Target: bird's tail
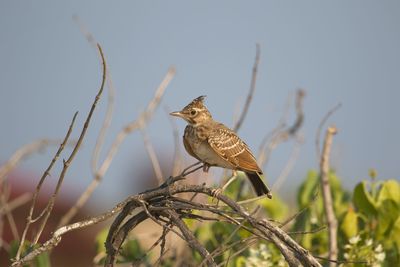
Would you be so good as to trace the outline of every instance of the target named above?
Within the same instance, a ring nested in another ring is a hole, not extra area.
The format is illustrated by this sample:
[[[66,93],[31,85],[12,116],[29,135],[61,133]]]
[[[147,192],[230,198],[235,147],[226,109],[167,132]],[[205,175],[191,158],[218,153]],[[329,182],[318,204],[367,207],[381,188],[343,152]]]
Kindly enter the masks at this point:
[[[267,196],[270,200],[272,197],[271,191],[263,181],[263,179],[264,175],[260,172],[253,172],[255,173],[246,172],[246,174],[250,181],[255,191],[258,196],[267,195]]]

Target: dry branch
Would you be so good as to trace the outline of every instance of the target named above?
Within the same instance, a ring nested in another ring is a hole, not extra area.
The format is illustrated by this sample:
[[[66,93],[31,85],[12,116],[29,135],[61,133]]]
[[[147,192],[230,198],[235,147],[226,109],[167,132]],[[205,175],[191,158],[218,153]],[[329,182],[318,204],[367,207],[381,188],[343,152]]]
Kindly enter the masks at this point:
[[[252,100],[253,96],[256,86],[257,75],[259,62],[260,62],[260,46],[257,42],[256,47],[256,53],[255,60],[252,71],[252,75],[251,82],[248,94],[242,112],[239,117],[233,128],[233,131],[237,132],[241,126],[247,114],[250,104]]]
[[[285,113],[277,127],[269,134],[265,136],[260,146],[258,158],[258,162],[262,169],[266,165],[273,150],[281,143],[285,142],[291,137],[295,137],[297,133],[301,127],[304,121],[303,101],[305,96],[305,91],[302,89],[298,89],[296,93],[295,105],[296,113],[296,119],[292,125],[293,126],[286,127],[285,119],[287,111]],[[287,104],[287,109],[289,106]]]
[[[62,144],[46,170],[38,184],[32,200],[32,203],[29,214],[27,218],[27,223],[15,258],[16,262],[20,259],[22,248],[25,242],[26,235],[30,225],[42,217],[43,218],[33,239],[33,245],[37,244],[53,208],[57,196],[69,167],[76,155],[82,143],[87,131],[91,119],[97,104],[100,98],[104,88],[106,77],[106,64],[101,46],[98,44],[97,46],[102,59],[103,71],[101,85],[88,114],[77,142],[67,160],[63,160],[63,168],[61,172],[55,189],[47,205],[40,215],[36,219],[32,219],[34,208],[36,204],[38,194],[44,181],[49,174],[53,166],[58,159],[68,140],[72,130],[77,115],[77,111],[75,114]]]
[[[320,162],[321,153],[320,146],[320,136],[324,125],[328,120],[337,110],[341,108],[342,104],[340,103],[339,103],[332,108],[332,109],[327,112],[320,122],[320,123],[317,129],[316,136],[315,140],[316,150],[317,161]]]
[[[60,145],[58,150],[57,151],[50,164],[43,174],[39,182],[36,187],[36,189],[33,195],[31,204],[29,212],[27,219],[27,222],[22,235],[16,256],[17,261],[20,257],[27,233],[29,229],[30,225],[39,219],[43,216],[46,210],[45,208],[40,215],[35,219],[32,218],[33,216],[34,209],[36,205],[37,199],[42,186],[47,176],[50,175],[50,172],[52,168],[58,159],[66,144],[72,131],[73,126],[77,115],[77,113],[75,113],[73,117],[72,121],[69,127],[66,135],[63,142]]]
[[[254,238],[271,242],[275,244],[284,256],[290,266],[296,266],[300,263],[306,266],[321,266],[309,252],[300,246],[284,231],[267,220],[254,217],[252,213],[248,213],[243,207],[231,199],[221,194],[217,194],[215,189],[201,185],[176,184],[176,182],[183,179],[189,174],[203,167],[194,165],[191,169],[185,169],[180,175],[168,178],[161,186],[130,197],[118,204],[111,210],[100,215],[83,221],[60,227],[55,231],[50,239],[15,262],[12,266],[19,266],[30,261],[43,252],[49,251],[59,244],[63,235],[73,230],[81,229],[106,220],[119,213],[110,228],[106,243],[107,256],[104,266],[113,266],[119,250],[130,231],[146,219],[152,219],[164,228],[163,235],[168,231],[173,231],[185,241],[191,247],[199,252],[208,266],[216,266],[212,255],[197,239],[182,219],[205,219],[215,218],[226,223],[233,224],[250,232]],[[176,195],[182,193],[192,193],[215,197],[225,205],[218,206],[196,202],[192,199],[183,199]],[[165,246],[165,241],[159,242],[161,246]],[[195,210],[203,212],[193,214]],[[208,213],[212,217],[203,214]]]
[[[100,166],[95,173],[92,181],[87,187],[81,195],[74,205],[61,219],[58,226],[66,225],[86,203],[103,178],[120,146],[128,135],[135,131],[140,129],[148,120],[150,120],[155,110],[158,106],[163,95],[165,90],[175,74],[175,67],[170,67],[166,75],[161,83],[158,87],[153,98],[149,103],[146,109],[142,112],[138,118],[127,125],[118,133],[111,146],[104,160]]]
[[[24,146],[18,149],[10,158],[7,162],[0,167],[0,185],[6,176],[8,174],[17,167],[20,162],[24,159],[32,154],[40,151],[46,147],[50,145],[59,145],[62,141],[63,140],[51,139],[40,139]],[[74,142],[70,142],[67,144],[71,144]]]
[[[337,244],[337,219],[336,219],[333,207],[333,202],[330,184],[329,181],[329,169],[330,171],[329,159],[333,136],[337,131],[336,127],[329,127],[327,130],[320,163],[320,174],[321,180],[323,201],[326,220],[327,220],[329,237],[329,253],[330,267],[335,267],[336,265],[338,249]]]
[[[191,218],[189,210],[200,210],[222,218],[224,222],[240,226],[256,236],[260,239],[273,242],[279,249],[291,266],[296,266],[300,262],[306,266],[321,266],[306,250],[301,247],[285,232],[265,219],[257,219],[247,212],[233,200],[223,195],[219,194],[215,195],[215,189],[210,188],[203,185],[174,184],[175,181],[182,179],[184,175],[180,176],[170,177],[167,182],[157,188],[132,197],[119,215],[114,221],[110,229],[106,244],[107,256],[105,266],[113,266],[118,252],[123,242],[130,230],[132,230],[132,225],[136,226],[144,220],[145,215],[149,218],[155,219],[164,227],[171,225],[178,227],[181,232],[181,236],[189,245],[200,253],[206,261],[208,266],[215,266],[215,263],[210,256],[210,252],[206,251],[204,245],[200,244],[188,231],[177,218]],[[184,200],[174,196],[179,193],[193,193],[202,194],[208,196],[213,196],[230,208],[228,210],[223,206],[217,207],[196,202],[192,200]],[[243,221],[248,222],[251,226],[243,227]],[[142,208],[144,202],[147,208]],[[130,219],[131,214],[136,214]],[[200,214],[195,217],[199,218]]]

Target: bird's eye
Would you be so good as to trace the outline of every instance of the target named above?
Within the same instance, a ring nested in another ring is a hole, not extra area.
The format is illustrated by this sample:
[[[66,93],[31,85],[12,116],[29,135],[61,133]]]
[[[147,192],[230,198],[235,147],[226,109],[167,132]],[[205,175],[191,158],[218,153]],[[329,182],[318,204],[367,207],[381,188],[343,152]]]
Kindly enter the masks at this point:
[[[192,110],[190,114],[193,116],[197,114],[197,111],[196,110]]]

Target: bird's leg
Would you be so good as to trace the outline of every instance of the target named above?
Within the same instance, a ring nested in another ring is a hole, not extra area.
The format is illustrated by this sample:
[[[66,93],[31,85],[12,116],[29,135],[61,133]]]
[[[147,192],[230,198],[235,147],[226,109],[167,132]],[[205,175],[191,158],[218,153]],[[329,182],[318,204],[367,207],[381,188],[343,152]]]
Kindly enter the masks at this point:
[[[206,163],[204,163],[203,166],[203,172],[209,173],[208,172],[210,168],[212,166]]]

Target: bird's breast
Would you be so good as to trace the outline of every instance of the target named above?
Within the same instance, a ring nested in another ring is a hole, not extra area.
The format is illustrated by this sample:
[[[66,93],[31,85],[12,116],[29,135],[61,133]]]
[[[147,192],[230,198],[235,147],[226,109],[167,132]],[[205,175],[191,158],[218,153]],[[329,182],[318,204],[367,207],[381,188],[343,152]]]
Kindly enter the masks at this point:
[[[189,125],[185,129],[184,137],[186,141],[190,146],[193,153],[202,161],[211,165],[216,166],[227,168],[232,168],[231,164],[219,156],[208,143],[206,133],[205,134],[206,129],[197,127],[194,127]]]

